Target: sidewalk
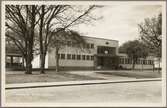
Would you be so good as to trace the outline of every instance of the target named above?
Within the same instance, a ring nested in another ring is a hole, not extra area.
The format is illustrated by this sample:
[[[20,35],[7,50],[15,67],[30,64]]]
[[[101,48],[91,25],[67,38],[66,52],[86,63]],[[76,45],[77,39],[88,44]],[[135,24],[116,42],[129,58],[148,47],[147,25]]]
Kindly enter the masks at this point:
[[[6,87],[4,88],[9,89],[17,89],[32,88],[45,87],[49,87],[64,86],[68,86],[83,85],[88,85],[97,84],[101,84],[116,83],[124,83],[135,82],[139,82],[154,81],[161,81],[161,78],[149,78],[147,79],[136,79],[120,80],[113,80],[115,81],[111,80],[95,80],[79,81],[74,81],[58,82],[46,82],[34,83],[30,83],[14,84],[6,84]]]

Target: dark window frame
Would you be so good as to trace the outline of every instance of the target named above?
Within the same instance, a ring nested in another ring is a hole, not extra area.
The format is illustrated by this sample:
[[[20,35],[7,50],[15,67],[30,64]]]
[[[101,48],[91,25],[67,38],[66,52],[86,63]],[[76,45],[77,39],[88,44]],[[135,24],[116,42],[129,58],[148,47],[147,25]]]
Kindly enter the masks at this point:
[[[86,55],[82,55],[82,60],[86,60]]]
[[[76,59],[79,60],[81,60],[81,55],[77,55]]]
[[[86,60],[90,60],[90,55],[86,55]]]
[[[72,54],[72,60],[75,60],[76,59],[76,55],[74,54]]]
[[[72,55],[71,54],[67,54],[67,59],[70,60],[72,59]]]
[[[62,59],[66,59],[65,54],[61,54],[60,57]]]

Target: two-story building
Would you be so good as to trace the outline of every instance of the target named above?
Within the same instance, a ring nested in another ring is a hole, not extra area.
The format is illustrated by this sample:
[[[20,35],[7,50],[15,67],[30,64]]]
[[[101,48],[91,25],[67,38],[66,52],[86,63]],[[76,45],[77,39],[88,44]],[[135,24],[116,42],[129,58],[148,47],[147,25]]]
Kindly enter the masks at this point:
[[[91,37],[83,36],[84,40],[85,38],[86,43],[82,48],[75,46],[72,42],[67,45],[66,45],[60,49],[59,54],[59,67],[62,69],[73,69],[73,70],[77,69],[81,69],[81,70],[85,69],[89,70],[96,69],[117,69],[121,67],[122,68],[130,69],[132,67],[132,63],[131,61],[126,54],[120,54],[118,51],[119,46],[119,42],[116,40],[107,39]],[[46,60],[45,68],[53,69],[56,68],[56,61],[55,54],[55,50],[53,47],[52,50],[47,53]],[[153,58],[148,57],[147,59],[139,59],[135,67],[135,69],[152,69],[153,67]],[[40,60],[38,55],[33,61],[33,68],[39,68]]]

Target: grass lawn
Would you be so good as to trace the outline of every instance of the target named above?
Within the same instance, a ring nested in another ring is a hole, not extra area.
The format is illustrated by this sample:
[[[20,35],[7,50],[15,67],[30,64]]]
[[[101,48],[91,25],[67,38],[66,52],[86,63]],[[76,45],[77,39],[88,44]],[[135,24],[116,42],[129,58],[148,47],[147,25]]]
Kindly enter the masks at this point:
[[[66,72],[57,72],[57,73],[53,71],[46,71],[46,74],[39,74],[39,72],[33,72],[35,73],[28,75],[30,74],[24,74],[23,70],[22,72],[12,72],[16,74],[6,74],[6,84],[19,83],[25,83],[40,82],[53,82],[68,81],[74,81],[89,80],[101,80],[104,78],[99,78],[93,77],[82,75],[73,74]]]
[[[160,78],[161,77],[161,73],[159,73],[156,71],[154,72],[146,70],[142,71],[138,71],[134,70],[135,71],[131,70],[133,71],[130,70],[128,71],[122,71],[108,72],[96,72],[99,74],[111,75],[118,76],[130,77],[137,78]]]

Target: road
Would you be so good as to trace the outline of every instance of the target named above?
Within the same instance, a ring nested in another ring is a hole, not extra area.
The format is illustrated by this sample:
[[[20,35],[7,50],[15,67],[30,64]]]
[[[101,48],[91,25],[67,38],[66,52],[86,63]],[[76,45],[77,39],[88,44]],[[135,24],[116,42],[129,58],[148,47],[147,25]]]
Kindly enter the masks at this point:
[[[122,83],[102,84],[88,85],[70,86],[52,87],[36,88],[16,89],[6,90],[6,102],[16,104],[14,103],[31,102],[35,102],[48,103],[46,102],[53,103],[67,103],[65,104],[72,103],[98,103],[94,105],[96,105],[100,103],[111,103],[109,104],[115,103],[142,104],[142,105],[147,104],[160,104],[162,100],[161,97],[161,81],[152,81],[148,82],[140,82]]]

